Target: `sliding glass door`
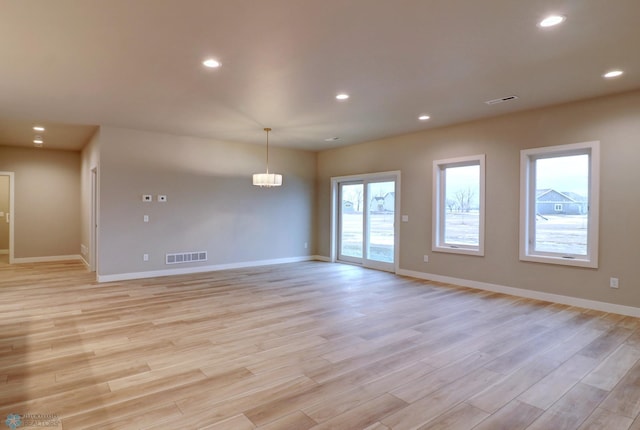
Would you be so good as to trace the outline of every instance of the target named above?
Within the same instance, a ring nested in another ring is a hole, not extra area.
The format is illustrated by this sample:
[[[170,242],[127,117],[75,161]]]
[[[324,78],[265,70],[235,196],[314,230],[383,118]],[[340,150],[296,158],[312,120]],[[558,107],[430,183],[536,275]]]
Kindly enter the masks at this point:
[[[389,271],[395,271],[396,237],[396,177],[367,175],[361,178],[351,177],[342,179],[338,178],[335,182],[337,203],[336,208],[337,227],[335,231],[337,236],[337,260]]]

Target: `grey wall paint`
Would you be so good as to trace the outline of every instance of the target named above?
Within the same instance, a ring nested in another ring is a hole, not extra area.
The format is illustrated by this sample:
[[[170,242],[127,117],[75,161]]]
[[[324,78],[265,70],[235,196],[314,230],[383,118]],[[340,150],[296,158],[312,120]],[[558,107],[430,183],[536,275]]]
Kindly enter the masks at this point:
[[[80,242],[80,152],[10,147],[0,147],[0,171],[15,171],[15,209],[14,229],[15,239],[14,250],[16,258],[78,255]]]
[[[6,221],[6,215],[9,211],[10,207],[9,194],[9,176],[4,176],[0,175],[0,212],[4,213],[4,215],[0,216],[0,250],[9,250],[9,225]]]
[[[640,201],[636,188],[640,180],[640,144],[640,91],[625,94],[520,113],[320,152],[318,158],[318,254],[330,256],[330,177],[393,170],[402,171],[401,212],[409,216],[409,223],[401,223],[400,244],[400,267],[404,269],[625,305],[640,307],[640,267],[638,250]],[[600,263],[598,270],[522,262],[518,260],[519,220],[519,158],[521,149],[590,141],[601,140]],[[486,231],[485,258],[431,252],[432,161],[435,160],[486,153]],[[620,290],[613,290],[607,287],[611,276],[620,277]],[[421,261],[424,254],[430,254],[430,263]]]
[[[313,245],[316,162],[316,153],[273,147],[270,151],[270,170],[284,174],[284,186],[272,189],[260,189],[251,185],[251,174],[265,170],[265,147],[106,127],[101,127],[100,135],[100,233],[98,274],[103,275],[131,273],[206,265],[227,264],[312,255]],[[208,250],[208,262],[168,266],[164,264],[164,253]],[[141,201],[142,194],[152,194],[155,202],[145,203]],[[169,202],[161,203],[155,201],[158,194],[166,194]],[[143,263],[143,253],[150,253],[150,261]],[[145,214],[150,216],[150,223],[142,222]]]

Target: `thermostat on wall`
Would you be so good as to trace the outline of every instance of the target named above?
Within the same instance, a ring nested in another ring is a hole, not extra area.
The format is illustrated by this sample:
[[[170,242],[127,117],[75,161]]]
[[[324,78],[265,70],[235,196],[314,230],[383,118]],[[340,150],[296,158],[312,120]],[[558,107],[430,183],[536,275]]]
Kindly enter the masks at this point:
[[[153,198],[152,199],[152,195],[143,195],[142,197],[142,201],[145,202],[151,202]]]

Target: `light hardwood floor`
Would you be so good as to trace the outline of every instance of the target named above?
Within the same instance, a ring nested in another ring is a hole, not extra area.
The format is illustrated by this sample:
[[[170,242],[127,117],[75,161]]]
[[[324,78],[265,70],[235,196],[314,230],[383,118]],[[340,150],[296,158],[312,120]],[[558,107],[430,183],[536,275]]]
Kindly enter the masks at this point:
[[[640,429],[640,324],[638,319],[411,279],[346,265],[313,262],[97,285],[79,263],[0,266],[0,426],[8,414],[58,414],[59,428],[70,429],[376,429],[608,429]]]

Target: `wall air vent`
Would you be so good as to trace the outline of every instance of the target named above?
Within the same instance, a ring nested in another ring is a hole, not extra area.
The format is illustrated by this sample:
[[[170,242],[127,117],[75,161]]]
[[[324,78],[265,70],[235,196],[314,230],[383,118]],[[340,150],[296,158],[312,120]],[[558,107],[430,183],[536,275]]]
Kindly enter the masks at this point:
[[[515,100],[519,98],[518,96],[512,95],[496,99],[485,101],[484,103],[488,105],[493,105],[506,102]]]
[[[207,261],[207,251],[200,251],[196,252],[172,253],[166,254],[166,264],[177,264],[186,263]]]

